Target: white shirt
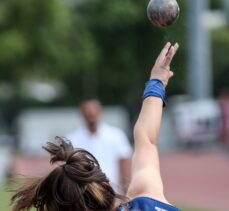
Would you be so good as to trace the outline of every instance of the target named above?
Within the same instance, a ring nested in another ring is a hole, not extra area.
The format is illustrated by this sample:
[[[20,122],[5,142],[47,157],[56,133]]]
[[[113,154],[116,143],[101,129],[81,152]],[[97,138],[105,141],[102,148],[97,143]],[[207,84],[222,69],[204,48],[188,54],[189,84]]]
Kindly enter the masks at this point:
[[[96,133],[92,135],[88,129],[83,127],[68,135],[67,134],[67,138],[72,141],[73,146],[76,148],[81,148],[85,149],[94,155],[100,164],[103,171],[107,176],[110,180],[111,184],[116,188],[119,183],[119,160],[122,159],[130,158],[132,153],[132,149],[129,142],[127,137],[124,132],[120,129],[116,127],[109,125],[105,123],[100,124]]]

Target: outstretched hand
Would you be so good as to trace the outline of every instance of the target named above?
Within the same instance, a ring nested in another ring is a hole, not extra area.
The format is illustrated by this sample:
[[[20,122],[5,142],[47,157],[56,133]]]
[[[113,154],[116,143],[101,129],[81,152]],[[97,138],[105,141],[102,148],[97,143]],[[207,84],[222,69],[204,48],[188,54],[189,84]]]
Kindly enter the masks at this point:
[[[175,74],[170,70],[170,65],[174,56],[175,55],[177,50],[179,47],[178,43],[174,44],[176,45],[171,45],[171,43],[169,41],[164,47],[156,60],[156,61],[151,71],[151,74],[150,79],[157,79],[161,80],[164,86],[166,87],[170,78]]]

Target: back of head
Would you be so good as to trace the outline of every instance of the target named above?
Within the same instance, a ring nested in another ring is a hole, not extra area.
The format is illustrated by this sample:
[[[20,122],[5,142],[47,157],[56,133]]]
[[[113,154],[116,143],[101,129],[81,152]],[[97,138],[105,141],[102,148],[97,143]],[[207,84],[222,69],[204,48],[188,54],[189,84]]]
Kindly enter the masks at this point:
[[[113,209],[115,198],[118,197],[110,185],[107,177],[101,170],[99,164],[92,154],[82,149],[74,149],[71,142],[57,136],[58,144],[48,142],[43,148],[51,154],[51,159],[50,161],[52,164],[56,163],[60,164],[44,178],[38,178],[28,181],[22,186],[15,190],[15,195],[12,197],[13,211],[28,210],[33,207],[37,208],[38,211],[56,211],[60,210],[67,211],[108,211]]]

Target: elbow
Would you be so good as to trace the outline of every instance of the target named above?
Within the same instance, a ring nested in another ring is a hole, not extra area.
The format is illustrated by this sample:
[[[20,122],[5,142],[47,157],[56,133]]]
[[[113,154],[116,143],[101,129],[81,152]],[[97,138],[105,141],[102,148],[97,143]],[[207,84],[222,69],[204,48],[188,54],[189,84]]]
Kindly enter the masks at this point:
[[[152,144],[157,144],[157,137],[153,131],[155,130],[152,127],[148,132],[147,130],[143,125],[137,122],[134,127],[133,131],[134,141],[137,142],[148,142]]]
[[[143,126],[137,122],[136,123],[134,127],[133,132],[134,140],[138,140],[139,138],[139,137],[147,135],[146,134],[146,133]]]

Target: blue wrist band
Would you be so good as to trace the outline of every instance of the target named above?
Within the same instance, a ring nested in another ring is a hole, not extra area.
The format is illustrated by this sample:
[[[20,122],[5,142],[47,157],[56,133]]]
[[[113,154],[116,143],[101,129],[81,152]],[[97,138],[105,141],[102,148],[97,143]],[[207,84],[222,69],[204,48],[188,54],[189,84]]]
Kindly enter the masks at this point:
[[[142,99],[144,100],[145,99],[148,97],[152,96],[157,97],[162,99],[163,103],[163,107],[167,106],[166,105],[165,101],[166,97],[166,95],[165,88],[161,80],[157,79],[151,79],[153,80],[149,80],[146,84]]]

